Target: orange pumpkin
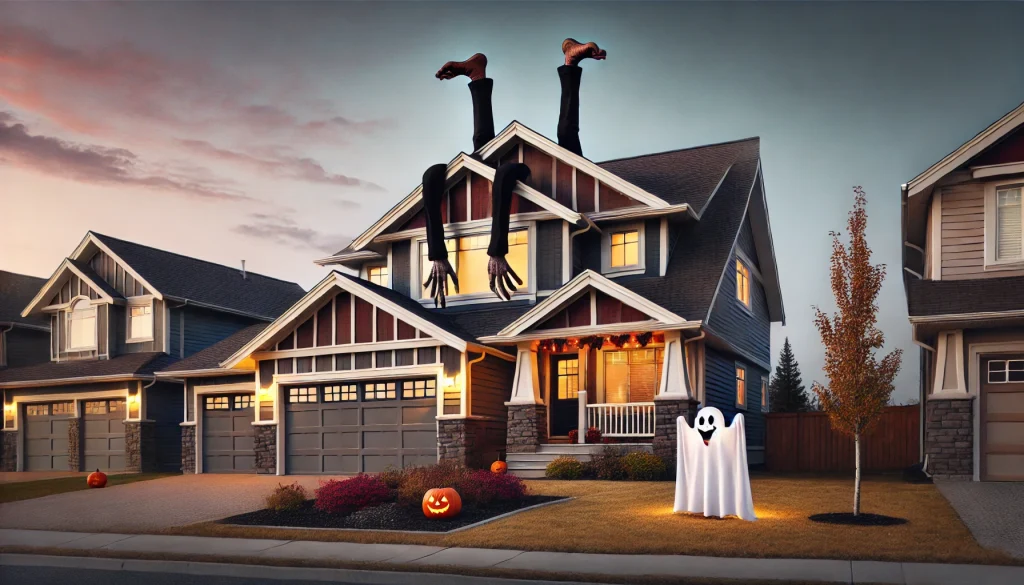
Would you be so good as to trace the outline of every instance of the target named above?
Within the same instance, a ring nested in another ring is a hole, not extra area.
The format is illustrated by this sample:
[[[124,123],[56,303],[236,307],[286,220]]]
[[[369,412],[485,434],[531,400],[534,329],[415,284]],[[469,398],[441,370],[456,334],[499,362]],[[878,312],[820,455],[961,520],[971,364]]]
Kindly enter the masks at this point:
[[[503,474],[507,472],[508,467],[506,462],[502,461],[496,461],[491,464],[490,470],[492,473],[499,474]]]
[[[105,487],[107,480],[107,475],[103,473],[97,469],[95,472],[89,474],[87,478],[87,483],[90,488],[101,488]]]
[[[434,519],[451,518],[456,516],[460,513],[462,505],[461,496],[452,488],[435,488],[427,491],[424,496],[422,502],[422,508],[424,515],[428,518]]]

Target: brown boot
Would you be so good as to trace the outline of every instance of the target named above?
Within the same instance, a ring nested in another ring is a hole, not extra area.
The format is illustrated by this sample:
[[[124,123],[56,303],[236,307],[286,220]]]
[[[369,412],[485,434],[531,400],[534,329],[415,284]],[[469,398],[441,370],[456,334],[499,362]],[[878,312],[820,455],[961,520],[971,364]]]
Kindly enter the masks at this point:
[[[467,60],[460,62],[449,61],[440,68],[435,75],[438,79],[443,80],[452,79],[458,76],[463,75],[468,76],[472,82],[486,77],[486,70],[487,60],[486,56],[481,53],[476,53]]]
[[[583,44],[571,38],[566,38],[562,44],[562,50],[565,56],[565,65],[573,66],[577,66],[581,60],[588,58],[598,60],[602,60],[606,59],[607,54],[605,50],[600,49],[596,43],[590,42]]]

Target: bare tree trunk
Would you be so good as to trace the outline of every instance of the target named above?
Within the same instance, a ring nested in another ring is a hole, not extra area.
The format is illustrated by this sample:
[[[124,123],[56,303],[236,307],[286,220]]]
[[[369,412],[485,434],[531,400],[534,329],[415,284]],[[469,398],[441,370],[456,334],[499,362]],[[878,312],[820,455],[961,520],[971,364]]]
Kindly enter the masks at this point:
[[[855,433],[855,481],[854,504],[853,516],[858,516],[860,512],[861,488],[861,460],[860,437],[859,428]]]

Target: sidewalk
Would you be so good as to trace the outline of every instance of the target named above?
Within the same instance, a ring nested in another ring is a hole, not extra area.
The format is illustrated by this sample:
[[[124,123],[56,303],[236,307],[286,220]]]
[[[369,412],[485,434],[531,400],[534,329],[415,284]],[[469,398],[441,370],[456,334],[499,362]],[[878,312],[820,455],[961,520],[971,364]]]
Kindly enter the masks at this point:
[[[728,579],[769,579],[814,581],[840,583],[877,583],[911,585],[1004,585],[1024,583],[1024,567],[798,559],[762,559],[656,555],[625,555],[537,552],[494,549],[449,548],[414,545],[369,544],[155,535],[136,535],[1,529],[0,546],[48,547],[72,551],[101,550],[127,553],[150,553],[343,562],[373,562],[403,565],[405,570],[415,570],[416,566],[451,566],[467,568],[485,568],[599,575],[693,577]]]

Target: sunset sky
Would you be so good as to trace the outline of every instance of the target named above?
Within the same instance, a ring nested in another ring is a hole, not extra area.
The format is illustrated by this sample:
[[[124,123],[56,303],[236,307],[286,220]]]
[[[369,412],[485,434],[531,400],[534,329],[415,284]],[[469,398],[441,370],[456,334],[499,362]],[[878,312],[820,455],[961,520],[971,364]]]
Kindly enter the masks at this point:
[[[663,4],[141,3],[46,3],[0,4],[0,269],[47,277],[89,230],[233,266],[246,259],[247,269],[313,286],[326,272],[311,261],[337,250],[415,187],[424,169],[471,148],[471,107],[464,81],[438,82],[432,75],[443,62],[483,52],[489,57],[497,129],[516,119],[548,136],[555,136],[561,39],[598,40],[609,60],[584,64],[581,117],[583,152],[595,161],[760,135],[765,182],[788,325],[773,328],[773,361],[788,334],[808,383],[821,377],[822,348],[812,324],[812,304],[832,308],[828,279],[829,230],[843,228],[855,185],[863,185],[869,196],[869,243],[890,272],[880,299],[880,322],[890,345],[908,351],[895,398],[906,401],[917,393],[917,349],[911,343],[900,271],[899,187],[1024,100],[1021,32],[1024,4],[884,4]]]

